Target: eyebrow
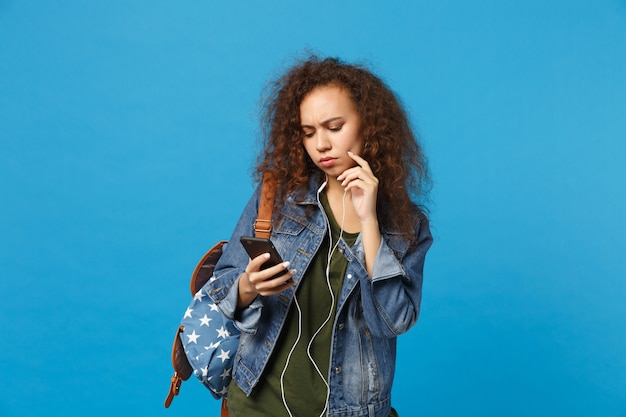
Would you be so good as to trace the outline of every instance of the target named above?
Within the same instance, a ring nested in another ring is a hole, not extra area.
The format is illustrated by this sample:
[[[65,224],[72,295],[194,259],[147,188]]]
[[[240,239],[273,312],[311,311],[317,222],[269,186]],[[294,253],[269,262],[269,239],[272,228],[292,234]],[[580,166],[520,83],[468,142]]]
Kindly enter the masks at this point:
[[[333,117],[325,120],[321,122],[322,125],[326,125],[335,121],[343,119],[343,117],[339,116],[335,117]],[[306,128],[311,128],[314,126],[302,124],[301,127]]]

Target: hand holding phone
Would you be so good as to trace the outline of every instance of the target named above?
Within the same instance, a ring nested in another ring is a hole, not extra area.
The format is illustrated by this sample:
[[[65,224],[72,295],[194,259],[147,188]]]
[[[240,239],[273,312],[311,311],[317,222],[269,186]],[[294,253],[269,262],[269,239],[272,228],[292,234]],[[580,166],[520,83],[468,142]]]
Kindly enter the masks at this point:
[[[262,254],[269,253],[270,257],[261,267],[261,271],[279,264],[283,262],[282,258],[273,244],[269,239],[242,236],[240,241],[251,259],[253,259]],[[275,278],[284,274],[286,272],[281,272],[268,279]]]

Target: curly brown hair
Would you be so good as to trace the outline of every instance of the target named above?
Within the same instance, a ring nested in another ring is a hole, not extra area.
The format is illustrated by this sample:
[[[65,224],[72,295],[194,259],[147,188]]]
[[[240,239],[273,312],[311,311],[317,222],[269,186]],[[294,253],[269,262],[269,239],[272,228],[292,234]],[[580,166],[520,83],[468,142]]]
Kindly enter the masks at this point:
[[[386,229],[401,232],[410,240],[414,239],[414,228],[417,221],[424,216],[424,201],[430,185],[427,162],[401,102],[385,83],[362,65],[348,64],[336,58],[322,58],[311,56],[295,64],[283,75],[269,84],[264,95],[261,122],[263,145],[254,171],[257,182],[265,171],[269,171],[274,178],[280,178],[277,190],[277,207],[283,204],[289,194],[306,187],[311,177],[323,175],[309,157],[303,145],[303,132],[300,119],[300,105],[305,96],[317,87],[331,85],[343,88],[348,92],[360,117],[360,133],[366,145],[361,155],[369,164],[379,183],[377,210],[381,226]],[[411,196],[419,201],[419,206],[412,202]]]

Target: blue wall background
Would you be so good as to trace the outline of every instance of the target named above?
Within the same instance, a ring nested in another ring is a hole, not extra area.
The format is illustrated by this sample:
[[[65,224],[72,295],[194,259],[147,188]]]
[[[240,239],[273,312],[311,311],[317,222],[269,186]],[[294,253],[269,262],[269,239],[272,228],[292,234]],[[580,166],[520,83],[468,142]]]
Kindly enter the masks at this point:
[[[196,380],[187,381],[169,411],[162,406],[171,373],[169,358],[172,336],[189,300],[187,281],[197,260],[215,240],[227,238],[252,188],[248,169],[256,153],[257,102],[265,81],[307,47],[327,55],[368,62],[402,97],[425,143],[435,180],[430,211],[436,242],[427,260],[422,315],[417,327],[401,338],[394,401],[402,416],[626,416],[626,169],[626,2],[621,0],[329,2],[107,1],[0,1],[0,342],[0,416],[33,416],[55,410],[59,415],[110,415],[114,413],[173,416],[199,412],[217,415],[218,405]]]

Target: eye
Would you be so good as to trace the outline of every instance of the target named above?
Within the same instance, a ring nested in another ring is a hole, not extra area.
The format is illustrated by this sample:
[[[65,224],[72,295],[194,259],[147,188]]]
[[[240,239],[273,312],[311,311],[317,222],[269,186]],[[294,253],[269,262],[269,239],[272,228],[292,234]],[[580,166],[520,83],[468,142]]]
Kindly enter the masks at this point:
[[[329,126],[329,128],[328,129],[333,132],[337,132],[342,130],[343,125],[339,125],[335,126]]]
[[[311,130],[303,130],[303,136],[306,138],[310,138],[314,136],[315,132]]]

